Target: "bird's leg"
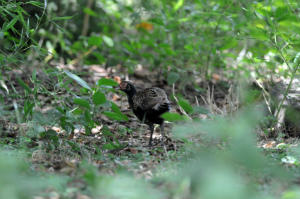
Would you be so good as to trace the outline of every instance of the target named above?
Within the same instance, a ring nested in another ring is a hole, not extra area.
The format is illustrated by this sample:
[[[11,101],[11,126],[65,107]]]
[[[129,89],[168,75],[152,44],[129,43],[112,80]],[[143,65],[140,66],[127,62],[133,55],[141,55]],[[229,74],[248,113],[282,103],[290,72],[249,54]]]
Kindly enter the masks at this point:
[[[161,134],[162,136],[161,141],[161,145],[164,146],[164,122],[160,125],[161,129]]]
[[[153,145],[152,144],[152,137],[154,129],[154,125],[153,124],[149,124],[149,127],[151,132],[149,142],[149,146]]]

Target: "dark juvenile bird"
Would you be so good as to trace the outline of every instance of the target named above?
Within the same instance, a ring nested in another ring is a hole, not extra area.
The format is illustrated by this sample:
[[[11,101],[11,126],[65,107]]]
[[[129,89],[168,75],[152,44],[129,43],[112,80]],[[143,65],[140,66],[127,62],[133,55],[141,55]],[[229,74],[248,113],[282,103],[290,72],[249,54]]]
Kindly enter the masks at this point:
[[[161,128],[162,138],[161,142],[164,146],[164,119],[159,116],[166,112],[170,111],[171,107],[170,103],[164,90],[156,87],[148,88],[141,91],[137,92],[135,86],[130,82],[126,81],[122,81],[115,89],[125,92],[128,98],[129,104],[137,118],[141,121],[149,126],[151,133],[149,142],[149,146],[151,146],[153,132],[154,130],[154,124],[159,124]]]

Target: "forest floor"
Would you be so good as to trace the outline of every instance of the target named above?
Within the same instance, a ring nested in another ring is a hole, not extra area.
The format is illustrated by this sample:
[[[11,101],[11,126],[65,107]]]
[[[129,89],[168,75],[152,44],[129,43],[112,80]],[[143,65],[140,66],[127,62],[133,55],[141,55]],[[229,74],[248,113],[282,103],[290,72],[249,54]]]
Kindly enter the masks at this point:
[[[79,144],[79,148],[84,149],[80,152],[71,152],[71,146],[62,142],[58,148],[48,153],[42,148],[49,143],[40,139],[33,139],[27,145],[32,148],[40,148],[33,152],[32,162],[41,165],[47,165],[45,169],[60,171],[80,161],[79,157],[81,153],[88,154],[96,154],[105,141],[101,136],[101,132],[103,125],[107,125],[112,133],[116,135],[116,138],[124,148],[116,150],[101,150],[101,154],[107,157],[110,153],[118,156],[122,156],[127,153],[132,155],[139,154],[149,154],[154,157],[150,160],[153,164],[144,164],[145,162],[139,163],[145,165],[152,165],[147,171],[152,168],[155,164],[159,163],[161,159],[165,159],[169,151],[178,150],[183,143],[177,140],[173,140],[171,133],[172,123],[166,123],[166,144],[165,149],[159,146],[161,136],[159,127],[155,128],[155,132],[153,136],[154,147],[147,147],[148,143],[150,132],[147,126],[140,123],[129,108],[126,96],[121,94],[117,95],[112,93],[106,98],[113,101],[119,106],[123,113],[129,117],[129,121],[125,122],[120,122],[114,121],[102,114],[97,115],[97,120],[102,124],[94,129],[90,135],[86,135],[84,129],[75,129],[73,135],[68,135],[61,129],[55,125],[51,126],[44,126],[45,130],[51,128],[55,130],[61,138],[66,138]],[[216,107],[224,107],[226,95],[228,94],[229,84],[218,79],[208,83],[206,82],[199,85],[204,91],[197,91],[188,85],[183,89],[179,90],[168,85],[166,81],[156,73],[151,71],[146,73],[142,70],[137,71],[133,74],[125,75],[122,72],[104,68],[94,65],[80,71],[76,71],[90,85],[95,85],[100,78],[113,78],[119,81],[122,79],[127,79],[133,82],[136,86],[138,90],[149,87],[158,87],[164,89],[169,97],[174,93],[181,93],[192,105],[205,106],[206,90],[208,87],[214,89],[212,98]],[[18,140],[20,131],[25,134],[32,126],[30,122],[18,124],[17,118],[12,117],[16,104],[19,110],[23,110],[24,100],[20,98],[12,98],[8,96],[4,96],[4,114],[0,121],[2,125],[2,137],[8,137],[12,138],[12,142],[5,140],[9,143],[12,144]],[[24,66],[23,71],[19,70],[12,70],[5,75],[9,76],[11,85],[7,87],[9,90],[14,89],[16,93],[20,94],[24,93],[24,89],[17,81],[18,77],[31,87],[31,85],[27,74],[31,75],[33,69]],[[40,95],[38,97],[41,102],[35,109],[44,114],[55,106],[52,96]],[[50,80],[41,69],[36,68],[37,79],[41,80],[43,85],[47,85]],[[57,92],[59,96],[67,101],[73,97],[69,92],[63,91],[56,91],[49,85],[50,92]],[[101,160],[93,163],[101,167],[108,164],[117,164],[119,163]],[[179,108],[176,104],[176,100],[171,100],[172,108],[172,112],[181,113]],[[61,66],[61,69],[65,69],[70,70],[74,69],[67,66]],[[78,90],[75,84],[74,88],[70,87],[73,91]],[[120,134],[119,129],[125,130]],[[118,164],[129,164],[125,162]],[[100,147],[95,150],[95,146]],[[203,114],[201,117],[207,117]],[[111,165],[106,168],[112,168]]]
[[[49,141],[36,136],[29,140],[22,138],[28,129],[32,128],[36,123],[28,121],[27,123],[21,123],[11,113],[15,112],[16,104],[19,111],[23,109],[24,100],[20,98],[4,97],[4,103],[3,114],[0,120],[1,141],[4,149],[9,150],[12,148],[21,149],[25,144],[29,150],[25,153],[29,154],[26,161],[28,161],[36,171],[41,171],[53,173],[62,173],[68,175],[74,175],[83,159],[94,165],[103,173],[112,174],[121,166],[134,173],[136,177],[142,177],[150,180],[155,174],[155,170],[164,165],[164,160],[170,159],[174,158],[173,154],[178,152],[183,144],[181,140],[175,140],[172,136],[172,123],[166,123],[166,129],[165,148],[159,145],[161,137],[159,127],[155,128],[154,139],[154,146],[147,147],[150,134],[147,126],[140,123],[129,108],[126,96],[111,93],[106,98],[116,103],[120,108],[122,112],[128,116],[129,120],[126,122],[118,122],[110,119],[102,114],[96,115],[96,120],[100,122],[100,125],[93,129],[91,134],[86,134],[85,130],[79,127],[70,134],[68,134],[55,124],[51,126],[43,126],[44,130],[51,128],[56,131],[60,138],[58,146],[51,147]],[[125,75],[123,71],[101,68],[100,66],[94,65],[76,72],[91,86],[96,84],[99,79],[105,77],[113,78],[118,81],[121,79],[127,79],[135,83],[137,90],[153,86],[159,87],[165,90],[168,96],[171,96],[173,92],[177,94],[179,93],[193,105],[207,107],[216,114],[224,115],[229,114],[229,104],[237,102],[230,91],[232,83],[216,75],[211,82],[200,82],[198,86],[204,89],[201,91],[196,91],[192,86],[186,85],[184,89],[173,88],[155,72],[149,72],[137,71],[133,74]],[[9,77],[11,84],[8,89],[10,90],[14,88],[16,93],[23,93],[24,90],[17,81],[17,77],[19,77],[30,86],[26,73],[31,75],[32,71],[24,68],[24,71],[14,70],[7,73]],[[115,149],[111,149],[103,147],[108,142],[102,135],[102,130],[106,125],[122,147]],[[34,109],[40,111],[47,118],[46,112],[56,106],[50,96],[37,96],[42,102]],[[259,136],[257,143],[258,147],[269,148],[275,148],[279,142],[275,139],[270,139],[265,136]],[[59,97],[63,98],[67,101],[71,102],[72,96],[69,92],[50,90],[52,92],[56,92]],[[48,78],[41,69],[37,69],[37,78],[41,80],[43,85],[47,85]],[[174,99],[171,99],[172,107],[172,112],[174,112],[182,114]],[[201,142],[201,136],[192,136],[188,138],[194,142]],[[291,138],[283,141],[287,143],[295,143],[296,138]],[[208,116],[204,114],[198,114],[199,118],[207,118]],[[62,66],[61,69],[73,70],[66,66]],[[237,110],[239,105],[235,104],[233,109]],[[82,186],[86,186],[84,182],[80,182]],[[79,90],[75,87],[70,89]],[[54,88],[49,86],[49,90]]]

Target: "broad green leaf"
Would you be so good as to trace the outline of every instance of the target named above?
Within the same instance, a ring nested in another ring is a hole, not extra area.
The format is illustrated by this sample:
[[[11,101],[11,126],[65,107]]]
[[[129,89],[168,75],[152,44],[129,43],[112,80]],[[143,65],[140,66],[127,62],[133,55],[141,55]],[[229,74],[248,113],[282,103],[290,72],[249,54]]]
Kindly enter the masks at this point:
[[[66,122],[65,121],[61,123],[61,127],[69,134],[73,131],[74,131],[75,127],[71,124],[72,123]]]
[[[66,114],[65,109],[64,109],[60,107],[56,107],[56,109],[60,112],[65,115]]]
[[[192,112],[193,110],[192,106],[185,100],[181,99],[182,100],[178,100],[178,103],[181,108],[183,108],[184,111],[188,113]]]
[[[124,121],[128,121],[128,117],[126,115],[113,112],[109,111],[106,111],[101,114],[103,114],[114,120],[121,121],[126,120]]]
[[[106,101],[106,102],[100,105],[102,106],[100,107],[109,108],[112,106],[111,101],[107,100]]]
[[[162,114],[161,117],[168,121],[172,122],[177,121],[181,121],[185,120],[184,117],[183,118],[180,114],[176,113],[167,112],[167,113]]]
[[[74,101],[74,103],[88,109],[90,109],[90,105],[88,101],[84,99],[80,98],[75,98]]]
[[[114,45],[114,41],[109,37],[105,35],[102,36],[102,37],[106,45],[110,46],[108,47],[113,47]]]
[[[85,13],[91,16],[97,16],[98,14],[96,12],[89,8],[86,7],[83,9],[84,13]]]
[[[176,82],[179,78],[179,74],[175,72],[170,72],[167,78],[167,81],[169,85],[171,85]]]
[[[90,46],[94,46],[95,44],[95,46],[100,47],[102,43],[102,38],[101,37],[93,36],[91,37],[89,37],[88,42],[88,43]]]
[[[112,79],[102,78],[99,80],[98,79],[98,84],[99,86],[103,85],[108,86],[116,86],[119,84],[117,82]]]
[[[92,90],[89,86],[83,79],[76,75],[66,70],[64,70],[65,73],[79,84],[84,87],[90,90]]]
[[[48,130],[39,134],[40,136],[41,137],[46,138],[50,140],[57,140],[58,136],[57,138],[57,132],[55,130],[51,129]]]
[[[93,101],[95,105],[99,105],[104,103],[106,102],[106,98],[103,92],[99,91],[95,92],[92,98],[93,98]]]
[[[173,10],[173,11],[177,11],[179,9],[183,6],[184,0],[178,0],[176,4],[174,5]]]
[[[119,114],[123,114],[122,113],[117,105],[113,102],[111,102],[111,106],[112,104],[111,108],[113,111]]]
[[[40,124],[46,124],[50,121],[48,120],[52,120],[53,122],[53,118],[50,118],[47,114],[47,117],[42,113],[39,111],[34,111],[32,118],[32,121],[38,122]]]
[[[20,85],[31,94],[32,92],[29,86],[18,77],[17,76],[17,80]]]
[[[104,63],[106,62],[106,58],[100,53],[95,51],[94,50],[92,54],[99,60],[97,61],[101,63],[99,64]]]
[[[220,50],[225,50],[233,48],[238,45],[238,42],[235,38],[231,37],[226,37],[224,40],[223,44],[222,45],[219,49]]]

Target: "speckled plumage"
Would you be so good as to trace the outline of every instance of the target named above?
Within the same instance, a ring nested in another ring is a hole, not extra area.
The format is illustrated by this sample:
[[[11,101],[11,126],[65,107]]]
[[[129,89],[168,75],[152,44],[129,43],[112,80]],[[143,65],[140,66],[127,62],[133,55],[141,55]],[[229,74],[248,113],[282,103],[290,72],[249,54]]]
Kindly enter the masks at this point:
[[[171,107],[170,103],[165,92],[161,89],[156,87],[148,88],[141,91],[137,92],[135,86],[130,82],[126,81],[122,81],[116,89],[121,90],[127,94],[129,104],[132,109],[134,113],[140,121],[148,125],[151,131],[151,137],[150,135],[149,145],[151,146],[153,132],[154,128],[154,124],[158,124],[161,126],[162,138],[162,145],[165,143],[163,142],[164,136],[164,119],[161,118],[160,115],[166,112],[170,111]]]

